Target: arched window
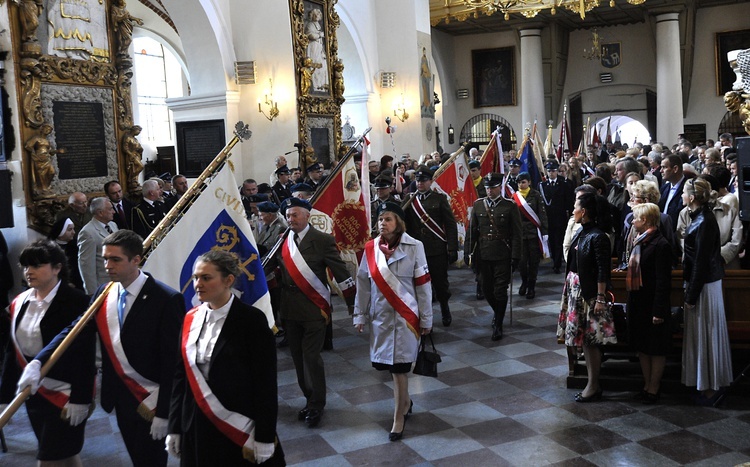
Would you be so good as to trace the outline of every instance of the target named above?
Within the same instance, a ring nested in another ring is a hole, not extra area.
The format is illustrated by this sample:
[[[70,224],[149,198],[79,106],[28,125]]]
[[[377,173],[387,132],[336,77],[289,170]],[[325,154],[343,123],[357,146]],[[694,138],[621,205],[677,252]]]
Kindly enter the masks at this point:
[[[142,126],[141,141],[150,143],[153,147],[174,145],[174,138],[172,131],[171,115],[165,102],[165,98],[183,97],[183,78],[181,66],[170,50],[165,48],[163,44],[151,37],[135,37],[133,41],[135,77],[135,88],[137,95],[137,119],[136,124]]]

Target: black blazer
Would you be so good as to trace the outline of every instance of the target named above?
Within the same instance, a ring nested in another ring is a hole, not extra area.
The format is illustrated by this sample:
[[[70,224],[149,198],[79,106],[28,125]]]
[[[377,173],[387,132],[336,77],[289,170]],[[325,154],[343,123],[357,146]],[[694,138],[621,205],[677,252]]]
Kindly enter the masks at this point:
[[[539,187],[544,196],[546,212],[550,231],[554,228],[560,229],[566,226],[573,209],[574,203],[574,189],[572,183],[562,177],[558,176],[554,185],[548,180],[544,182],[540,183]]]
[[[117,208],[115,206],[115,213],[113,217],[113,220],[116,224],[120,230],[125,229],[132,229],[132,211],[135,206],[135,204],[130,201],[126,198],[123,198],[121,202],[122,203],[124,218],[125,218],[124,223],[117,212]]]
[[[165,215],[163,203],[158,200],[151,204],[144,200],[134,208],[131,210],[131,229],[138,233],[144,240],[159,223]]]
[[[166,419],[168,416],[174,370],[178,357],[178,348],[180,327],[185,313],[185,303],[182,294],[149,276],[128,313],[121,332],[122,346],[130,364],[140,375],[159,384],[159,393],[155,416]],[[138,402],[116,373],[106,351],[102,349],[102,369],[101,404],[105,411],[110,412],[116,406],[127,409],[129,414],[135,414]],[[76,323],[72,323],[35,357],[44,363]],[[86,327],[86,332],[92,333],[96,332],[96,324],[92,319]],[[100,295],[107,284],[100,286],[92,298],[92,302]]]
[[[256,308],[245,304],[235,297],[214,348],[209,368],[208,385],[226,409],[242,414],[255,421],[255,441],[269,443],[275,440],[278,405],[277,396],[277,369],[275,339],[264,314]],[[196,412],[201,410],[197,405],[192,391],[188,382],[180,344],[180,356],[176,367],[169,419],[169,433],[178,434],[188,432],[194,428]]]
[[[95,340],[93,334],[88,333],[79,337],[50,371],[47,376],[54,379],[71,383],[70,402],[76,404],[87,404],[92,401],[94,388],[95,368]],[[73,288],[62,282],[57,293],[40,323],[40,328],[44,345],[48,345],[58,334],[87,309],[89,298],[81,291]],[[0,381],[0,403],[9,403],[15,395],[17,382],[21,375],[21,370],[16,357],[16,353],[12,340],[9,340],[5,354],[2,377]],[[18,311],[17,324],[24,315],[28,306],[28,301]]]
[[[572,270],[574,264],[579,277],[581,292],[584,300],[588,301],[596,297],[599,282],[607,283],[607,289],[611,289],[611,259],[610,254],[611,248],[609,237],[592,222],[581,225],[583,226],[573,237],[567,260],[566,273]]]
[[[673,229],[676,229],[678,224],[679,213],[684,207],[682,199],[682,192],[684,187],[684,183],[688,179],[684,177],[680,184],[678,185],[677,190],[673,197],[670,201],[669,206],[665,206],[669,193],[671,185],[670,183],[665,182],[660,189],[661,197],[659,203],[659,207],[662,213],[668,214],[672,220]]]

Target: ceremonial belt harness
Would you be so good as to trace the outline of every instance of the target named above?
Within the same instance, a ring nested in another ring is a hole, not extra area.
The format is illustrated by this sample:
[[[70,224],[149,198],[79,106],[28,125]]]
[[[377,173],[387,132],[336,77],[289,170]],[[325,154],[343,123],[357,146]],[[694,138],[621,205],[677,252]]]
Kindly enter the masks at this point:
[[[418,305],[416,298],[405,289],[398,278],[388,267],[387,260],[383,252],[376,245],[380,244],[381,236],[368,242],[365,246],[365,253],[370,274],[377,287],[392,307],[406,322],[409,329],[418,341],[420,337]],[[415,288],[430,283],[431,278],[428,272],[422,268],[422,274],[414,279]]]
[[[545,257],[549,257],[550,255],[547,241],[541,232],[541,222],[537,215],[522,195],[518,192],[514,192],[512,197],[522,214],[536,227],[540,251]]]
[[[103,346],[109,357],[115,372],[127,388],[140,403],[137,410],[139,414],[147,421],[151,421],[155,414],[159,392],[159,385],[139,374],[130,364],[122,346],[121,337],[121,329],[119,321],[117,305],[119,293],[108,293],[99,310],[96,314],[96,322]]]
[[[441,240],[447,244],[447,237],[444,229],[431,218],[422,205],[418,195],[415,194],[412,203],[415,212],[418,216],[421,222],[434,234]]]
[[[63,409],[70,399],[71,387],[70,383],[53,379],[49,377],[46,377],[41,380],[37,393],[42,397],[58,408]],[[23,371],[28,362],[20,349],[20,346],[17,340],[16,333],[18,315],[17,310],[20,311],[19,305],[23,306],[35,289],[29,289],[18,296],[13,300],[10,306],[11,322],[11,337],[13,342],[17,360],[20,368]]]

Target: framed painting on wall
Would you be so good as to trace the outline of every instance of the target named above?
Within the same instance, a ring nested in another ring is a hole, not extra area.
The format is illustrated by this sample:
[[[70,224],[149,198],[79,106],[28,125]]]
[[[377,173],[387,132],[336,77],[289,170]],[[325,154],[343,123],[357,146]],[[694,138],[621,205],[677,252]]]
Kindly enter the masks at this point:
[[[474,107],[505,106],[516,105],[514,47],[472,50],[472,66],[474,93]]]
[[[731,91],[736,77],[727,59],[727,52],[739,49],[750,49],[750,29],[716,33],[715,45],[717,94],[722,96],[727,92]]]

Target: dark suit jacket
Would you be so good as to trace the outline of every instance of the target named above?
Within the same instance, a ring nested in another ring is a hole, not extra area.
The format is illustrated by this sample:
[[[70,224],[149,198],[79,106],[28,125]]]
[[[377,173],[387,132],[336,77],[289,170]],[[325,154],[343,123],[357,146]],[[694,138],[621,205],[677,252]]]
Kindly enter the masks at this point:
[[[78,337],[47,375],[51,378],[71,383],[71,393],[70,402],[76,404],[89,404],[93,398],[95,371],[95,339],[91,332]],[[66,283],[61,283],[57,293],[40,323],[40,328],[44,345],[48,345],[65,328],[87,309],[89,298],[82,291],[69,287]],[[16,357],[16,353],[13,343],[9,340],[5,355],[2,378],[0,382],[0,403],[9,403],[15,395],[17,382],[21,375],[21,370]],[[28,302],[17,310],[18,316],[16,323],[20,322],[26,311]]]
[[[299,249],[308,266],[323,284],[328,284],[326,268],[330,268],[336,282],[342,282],[351,277],[344,262],[342,261],[333,236],[319,231],[311,226],[304,238],[300,242]],[[281,270],[281,282],[284,292],[281,299],[280,314],[282,318],[304,321],[323,319],[320,310],[301,290],[297,288],[282,260],[282,250],[280,247],[277,254],[269,260],[263,270],[268,276],[278,265]],[[354,287],[345,298],[347,305],[354,305]],[[293,236],[293,231],[288,234]]]
[[[422,223],[411,204],[405,211],[405,223],[408,234],[423,243],[426,256],[434,256],[444,254],[448,251],[458,251],[457,223],[449,202],[446,196],[440,193],[432,191],[422,202],[425,212],[439,225],[444,229],[447,240],[447,244],[438,237]],[[404,206],[411,198],[407,198],[403,204]],[[410,195],[417,196],[417,194]]]
[[[264,314],[258,309],[245,304],[235,297],[214,347],[208,374],[208,386],[226,409],[246,416],[255,421],[255,441],[269,443],[275,441],[278,405],[277,396],[277,371],[275,339]],[[186,376],[185,365],[181,349],[176,368],[169,419],[169,433],[183,433],[194,429],[196,411],[200,411]]]
[[[660,190],[661,194],[661,197],[659,201],[659,207],[662,213],[665,213],[669,215],[672,221],[673,228],[676,229],[678,223],[679,213],[684,207],[682,199],[682,193],[685,181],[688,179],[684,177],[677,188],[677,190],[670,202],[669,206],[665,206],[669,193],[671,187],[671,183],[664,183]]]
[[[179,333],[185,310],[184,299],[182,295],[149,275],[141,291],[128,313],[121,332],[122,346],[130,364],[140,375],[159,384],[159,393],[155,417],[168,418],[174,370],[178,357]],[[105,411],[110,412],[115,406],[126,409],[126,416],[138,417],[136,410],[139,404],[116,373],[106,351],[102,349],[102,370],[101,403]],[[75,322],[61,332],[36,358],[44,363],[67,334]],[[93,320],[86,325],[86,332],[95,333],[96,325]],[[102,285],[95,293],[92,302],[100,295],[106,285]]]
[[[157,203],[164,204],[157,201],[157,202],[150,204],[144,200],[131,211],[131,228],[143,238],[145,239],[158,224],[161,221],[165,214],[163,205],[157,205]]]
[[[544,196],[546,213],[550,230],[564,228],[567,224],[574,205],[574,191],[572,183],[566,179],[558,176],[554,185],[548,180],[540,184],[540,190]]]
[[[115,213],[113,219],[119,229],[132,229],[132,211],[136,205],[124,197],[121,201],[123,210],[124,222],[120,217],[115,206]]]

